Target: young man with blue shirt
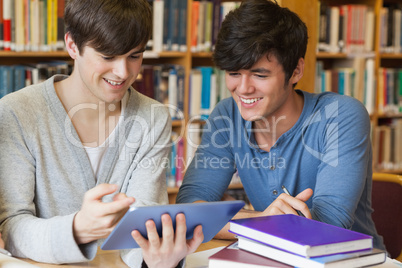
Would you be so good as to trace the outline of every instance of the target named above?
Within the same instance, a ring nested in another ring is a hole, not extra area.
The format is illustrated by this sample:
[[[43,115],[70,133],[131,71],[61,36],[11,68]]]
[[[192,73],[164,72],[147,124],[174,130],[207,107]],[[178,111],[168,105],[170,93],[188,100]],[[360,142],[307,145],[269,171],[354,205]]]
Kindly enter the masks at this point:
[[[301,211],[306,217],[356,231],[373,235],[375,248],[384,248],[382,239],[377,233],[371,217],[372,157],[370,138],[370,119],[364,106],[354,98],[331,93],[314,94],[295,89],[295,85],[302,78],[304,70],[304,58],[307,46],[307,28],[296,14],[270,1],[262,0],[242,1],[241,6],[227,15],[220,30],[213,57],[216,65],[226,71],[226,84],[233,97],[220,102],[211,114],[205,126],[201,143],[187,171],[177,198],[178,203],[191,202],[216,201],[221,199],[235,172],[240,176],[242,184],[255,211],[242,210],[234,218],[240,218],[282,214],[297,214],[297,210]],[[234,238],[225,227],[219,234],[219,238]],[[286,187],[292,196],[285,194],[282,186]]]

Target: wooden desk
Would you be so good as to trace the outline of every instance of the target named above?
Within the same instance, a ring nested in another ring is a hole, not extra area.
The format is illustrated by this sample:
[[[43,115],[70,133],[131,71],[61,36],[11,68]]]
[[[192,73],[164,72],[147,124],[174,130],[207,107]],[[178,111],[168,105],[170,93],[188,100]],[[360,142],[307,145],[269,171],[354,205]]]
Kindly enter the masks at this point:
[[[95,258],[95,259],[89,262],[64,265],[62,267],[74,267],[78,268],[85,267],[98,267],[102,268],[119,267],[128,267],[121,259],[118,250],[106,251],[99,249]],[[230,245],[229,244],[234,241],[228,240],[218,240],[214,239],[209,242],[201,244],[197,250],[197,252],[215,248],[218,247]],[[50,264],[44,263],[40,263],[27,259],[22,259],[27,262],[35,265],[42,268],[53,268],[62,266],[60,265]]]

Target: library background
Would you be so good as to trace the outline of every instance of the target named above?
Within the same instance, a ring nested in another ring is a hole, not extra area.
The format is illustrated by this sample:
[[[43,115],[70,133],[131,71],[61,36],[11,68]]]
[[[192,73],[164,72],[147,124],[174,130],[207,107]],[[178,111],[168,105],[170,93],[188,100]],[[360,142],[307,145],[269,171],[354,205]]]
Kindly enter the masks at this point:
[[[307,49],[305,75],[298,84],[298,88],[311,92],[333,91],[355,97],[365,105],[370,115],[372,125],[373,167],[375,172],[402,174],[402,140],[397,137],[402,137],[402,1],[393,0],[282,0],[277,2],[297,13],[307,25],[309,32],[309,44]],[[200,140],[203,122],[218,101],[230,95],[224,84],[223,72],[213,66],[212,53],[219,26],[227,12],[239,5],[241,1],[210,0],[148,0],[152,7],[154,24],[152,37],[144,54],[144,66],[134,85],[137,90],[167,105],[173,120],[173,125],[171,162],[168,169],[167,180],[170,202],[174,201],[186,167],[191,159]],[[64,48],[64,34],[63,13],[65,0],[0,0],[0,97],[33,83],[38,83],[57,73],[68,74],[72,71],[70,58]],[[235,174],[227,193],[237,199],[246,199],[238,178]]]

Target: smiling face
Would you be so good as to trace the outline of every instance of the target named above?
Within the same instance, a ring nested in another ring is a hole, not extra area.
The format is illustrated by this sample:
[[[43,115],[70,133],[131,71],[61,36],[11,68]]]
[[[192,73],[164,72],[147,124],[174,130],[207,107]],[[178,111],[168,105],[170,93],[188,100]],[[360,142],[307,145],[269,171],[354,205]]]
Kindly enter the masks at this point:
[[[104,55],[89,46],[85,46],[80,54],[72,39],[67,36],[66,41],[68,50],[71,56],[75,61],[73,74],[75,78],[75,86],[79,86],[84,94],[92,102],[96,102],[115,103],[120,101],[134,81],[140,71],[143,58],[143,53],[144,49],[142,46],[133,49],[127,53],[122,55]]]
[[[299,74],[300,66],[303,62],[302,59],[289,81],[285,81],[285,74],[282,65],[281,66],[274,55],[268,56],[264,56],[259,60],[249,69],[245,69],[237,71],[226,71],[226,84],[233,97],[237,104],[241,114],[244,119],[250,121],[257,121],[264,118],[268,119],[274,117],[278,118],[282,115],[286,115],[292,107],[294,92],[292,85],[302,77]]]

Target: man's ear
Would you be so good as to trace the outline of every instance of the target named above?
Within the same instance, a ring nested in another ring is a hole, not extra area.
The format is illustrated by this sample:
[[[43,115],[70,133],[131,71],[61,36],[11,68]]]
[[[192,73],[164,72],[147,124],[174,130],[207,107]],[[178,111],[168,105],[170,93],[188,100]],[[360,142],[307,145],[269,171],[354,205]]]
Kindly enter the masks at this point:
[[[292,77],[290,79],[290,83],[293,84],[297,83],[302,77],[304,72],[304,59],[302,58],[300,58],[296,67],[294,71],[293,72]]]
[[[75,60],[79,54],[79,52],[78,48],[72,38],[70,33],[68,32],[67,32],[64,37],[67,51],[69,54],[71,58]]]

